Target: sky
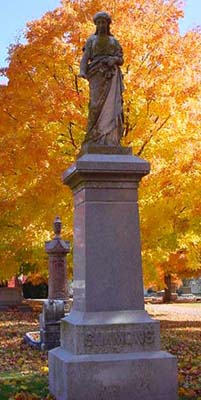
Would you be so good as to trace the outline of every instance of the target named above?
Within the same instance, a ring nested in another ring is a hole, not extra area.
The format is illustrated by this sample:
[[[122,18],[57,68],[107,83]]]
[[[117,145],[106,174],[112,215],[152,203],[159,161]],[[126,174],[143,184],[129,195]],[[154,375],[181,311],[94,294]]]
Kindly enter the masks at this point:
[[[35,19],[39,19],[46,12],[54,9],[60,5],[60,0],[0,0],[0,67],[3,67],[7,65],[6,59],[7,57],[7,49],[10,43],[15,43],[16,38],[22,37],[23,30],[26,26],[26,23],[30,21]]]
[[[7,55],[7,51],[9,44],[16,42],[16,38],[22,37],[23,30],[26,26],[26,22],[36,19],[40,18],[44,13],[55,8],[60,5],[60,0],[0,0],[0,67],[6,67],[7,63],[6,61]],[[201,0],[185,0],[186,5],[185,8],[185,18],[180,21],[180,29],[182,35],[184,33],[195,25],[201,25]]]

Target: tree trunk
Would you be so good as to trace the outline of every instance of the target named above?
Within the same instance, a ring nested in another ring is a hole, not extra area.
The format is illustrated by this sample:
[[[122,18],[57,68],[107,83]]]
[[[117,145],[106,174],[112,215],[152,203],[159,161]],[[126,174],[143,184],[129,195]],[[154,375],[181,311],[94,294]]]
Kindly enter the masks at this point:
[[[165,287],[165,291],[163,301],[165,303],[169,303],[171,300],[171,274],[168,274],[164,276]]]

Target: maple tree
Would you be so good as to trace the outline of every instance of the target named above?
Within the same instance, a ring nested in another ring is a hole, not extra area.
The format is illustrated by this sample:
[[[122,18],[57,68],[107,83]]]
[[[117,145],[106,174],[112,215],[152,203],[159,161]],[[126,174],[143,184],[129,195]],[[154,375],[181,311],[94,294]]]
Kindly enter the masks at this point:
[[[7,71],[2,71],[9,79],[8,85],[0,88],[1,125],[0,130],[0,165],[2,176],[0,185],[1,233],[0,276],[11,276],[24,263],[37,264],[39,269],[47,269],[47,260],[44,250],[44,241],[50,238],[52,221],[56,215],[61,215],[64,226],[63,236],[71,240],[73,232],[72,223],[73,207],[71,190],[63,186],[60,178],[63,171],[75,160],[84,137],[87,117],[88,83],[78,78],[81,50],[87,38],[95,29],[91,18],[97,11],[105,9],[112,15],[112,31],[123,46],[125,61],[123,67],[125,90],[124,94],[125,134],[122,145],[132,146],[134,154],[151,162],[151,174],[144,179],[140,187],[140,207],[142,238],[142,248],[145,283],[163,285],[164,276],[172,274],[182,277],[190,274],[194,276],[200,272],[200,241],[199,234],[200,188],[199,164],[200,160],[200,73],[201,35],[199,30],[190,31],[183,36],[179,33],[178,20],[183,16],[182,2],[175,0],[142,0],[120,1],[91,0],[77,1],[63,0],[60,7],[44,15],[41,19],[28,23],[25,34],[26,44],[18,43],[10,47],[10,62]]]

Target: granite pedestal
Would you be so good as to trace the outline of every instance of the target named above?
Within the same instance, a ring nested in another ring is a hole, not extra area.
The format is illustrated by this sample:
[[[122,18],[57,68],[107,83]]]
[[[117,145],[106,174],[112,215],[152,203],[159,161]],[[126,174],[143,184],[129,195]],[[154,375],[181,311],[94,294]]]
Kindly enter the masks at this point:
[[[90,151],[80,157],[75,164],[64,173],[64,183],[70,186],[74,194],[74,297],[73,308],[69,315],[61,321],[61,346],[49,352],[49,375],[50,391],[60,400],[177,400],[177,375],[176,358],[169,354],[160,350],[159,322],[152,320],[144,309],[144,305],[139,221],[137,195],[138,184],[143,176],[149,173],[149,163],[128,154],[96,154]]]

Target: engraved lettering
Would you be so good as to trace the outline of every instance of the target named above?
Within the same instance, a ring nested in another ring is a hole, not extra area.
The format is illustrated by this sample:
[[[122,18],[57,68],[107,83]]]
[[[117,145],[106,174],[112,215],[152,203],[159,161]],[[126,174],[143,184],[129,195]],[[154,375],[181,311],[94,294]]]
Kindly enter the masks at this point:
[[[84,338],[84,345],[87,347],[91,347],[93,346],[93,342],[94,336],[91,334],[87,334]]]
[[[144,345],[145,341],[145,332],[141,331],[137,331],[139,332],[135,332],[135,336],[136,342],[137,344]]]
[[[131,332],[126,332],[125,335],[125,344],[130,345],[132,344],[132,336]]]
[[[154,330],[150,329],[143,329],[145,330],[139,329],[131,330],[121,328],[119,331],[117,329],[99,330],[90,331],[85,331],[84,340],[84,345],[89,349],[94,347],[97,348],[106,347],[104,348],[111,347],[126,347],[130,348],[132,346],[148,346],[154,343],[155,337]]]
[[[105,400],[106,398],[110,398],[112,400],[117,400],[119,398],[120,392],[120,387],[116,385],[113,385],[109,386],[103,386],[101,387],[101,391],[98,396],[98,399],[101,400]]]
[[[64,258],[62,257],[54,257],[54,256],[50,258],[50,275],[51,277],[50,282],[50,286],[49,290],[52,298],[56,298],[65,297],[66,289],[65,284],[66,276],[66,272],[65,268],[66,262]]]
[[[153,344],[154,342],[154,332],[150,330],[148,330],[145,334],[145,343],[149,345],[149,344]]]

